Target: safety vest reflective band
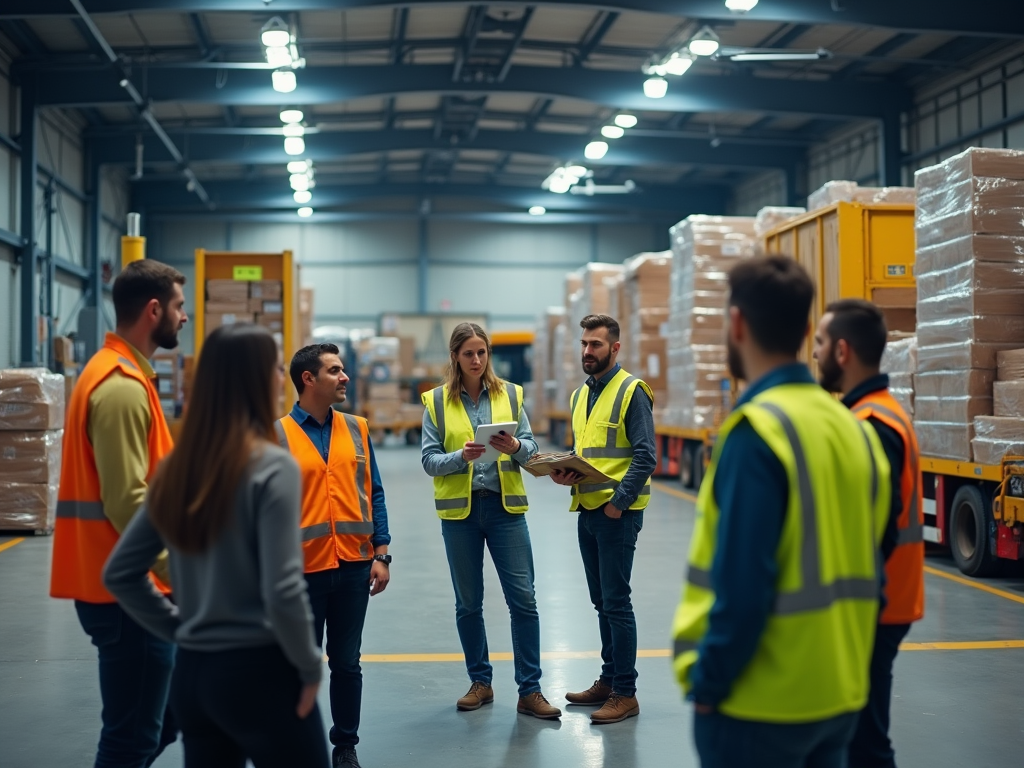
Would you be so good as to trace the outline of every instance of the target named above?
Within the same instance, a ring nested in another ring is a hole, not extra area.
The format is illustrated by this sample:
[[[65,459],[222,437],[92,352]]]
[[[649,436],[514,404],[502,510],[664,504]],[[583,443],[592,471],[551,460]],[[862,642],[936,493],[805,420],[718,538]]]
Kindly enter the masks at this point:
[[[899,468],[901,508],[897,523],[897,545],[885,565],[886,579],[885,591],[887,602],[879,621],[883,624],[908,624],[920,620],[924,614],[924,518],[921,488],[920,454],[916,435],[910,418],[888,390],[880,390],[864,397],[853,406],[852,411],[860,419],[876,418],[894,430],[901,438],[904,449],[904,464]],[[898,468],[893,467],[892,472],[894,479]]]
[[[446,452],[461,451],[465,444],[473,440],[475,433],[460,396],[454,403],[449,399],[447,387],[438,387],[423,394],[422,399],[431,420],[438,430],[440,440]],[[469,463],[451,474],[434,478],[435,509],[441,519],[455,520],[467,518],[471,510],[472,476],[473,464]],[[528,509],[528,502],[519,464],[509,456],[502,454],[497,463],[503,508],[509,513],[525,513]],[[523,396],[522,387],[505,381],[504,392],[490,397],[492,423],[519,423]]]
[[[612,498],[632,462],[633,450],[626,433],[625,416],[637,387],[642,387],[653,402],[653,394],[649,385],[621,368],[602,390],[588,418],[587,407],[589,393],[582,387],[573,392],[570,403],[575,449],[579,455],[613,480],[605,483],[583,483],[572,487],[571,510],[603,508]],[[651,486],[649,480],[630,509],[646,509],[650,500]]]
[[[339,561],[365,561],[373,558],[372,478],[369,463],[369,437],[366,419],[331,409],[332,423],[330,445],[326,461],[299,424],[289,415],[275,422],[275,431],[282,448],[289,451],[298,463],[302,478],[302,497],[301,532],[305,572],[310,573],[337,568]]]
[[[102,570],[120,535],[104,513],[94,451],[88,435],[89,399],[98,386],[111,375],[118,373],[138,381],[146,390],[150,414],[147,483],[152,478],[160,461],[171,451],[173,444],[156,389],[136,364],[130,346],[117,335],[108,333],[103,346],[87,363],[72,394],[67,414],[63,441],[61,473],[54,534],[50,593],[53,597],[74,599],[92,603],[114,603],[115,599],[102,584]],[[161,591],[168,592],[169,588],[153,576],[154,582]]]
[[[775,561],[778,566],[774,603],[753,657],[718,708],[725,714],[741,719],[783,723],[813,722],[860,710],[867,701],[868,675],[879,602],[881,566],[878,555],[889,498],[889,469],[878,437],[815,384],[792,384],[769,389],[730,414],[722,428],[697,503],[698,516],[691,545],[688,576],[674,623],[674,670],[683,689],[690,690],[690,675],[716,599],[711,569],[717,545],[719,512],[714,495],[714,480],[722,450],[735,426],[745,419],[778,458],[788,477],[788,502]],[[755,508],[740,513],[759,514]]]

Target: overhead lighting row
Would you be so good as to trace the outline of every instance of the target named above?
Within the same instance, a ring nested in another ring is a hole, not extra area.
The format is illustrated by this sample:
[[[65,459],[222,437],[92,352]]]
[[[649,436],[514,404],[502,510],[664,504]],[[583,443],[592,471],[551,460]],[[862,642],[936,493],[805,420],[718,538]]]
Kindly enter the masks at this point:
[[[294,201],[303,206],[297,212],[299,216],[305,218],[311,216],[313,209],[305,205],[311,201],[312,195],[311,190],[315,186],[313,162],[309,160],[297,159],[288,162],[287,168]],[[282,131],[285,136],[285,152],[290,155],[299,155],[305,152],[303,119],[304,115],[301,110],[290,108],[281,111],[279,116],[284,125]]]
[[[282,93],[289,93],[295,90],[297,86],[296,74],[294,70],[305,66],[305,60],[299,56],[295,39],[288,26],[280,17],[274,16],[262,28],[260,38],[267,62],[274,70],[272,74],[272,85],[275,90]]]
[[[560,194],[567,193],[571,187],[576,185],[591,172],[585,167],[580,165],[568,165],[555,169],[542,183],[542,188],[553,193]]]
[[[657,99],[663,98],[667,94],[668,86],[667,76],[682,77],[691,68],[697,57],[711,57],[721,48],[719,38],[709,26],[703,26],[684,48],[672,52],[662,58],[649,60],[641,70],[650,77],[643,84],[644,93],[648,98]],[[752,3],[746,2],[752,9],[756,4],[756,0]]]

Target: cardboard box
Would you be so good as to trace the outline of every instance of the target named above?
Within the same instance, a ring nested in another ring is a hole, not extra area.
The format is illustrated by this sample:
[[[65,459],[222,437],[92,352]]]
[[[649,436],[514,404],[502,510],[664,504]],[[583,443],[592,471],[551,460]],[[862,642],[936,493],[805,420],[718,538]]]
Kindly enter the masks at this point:
[[[0,477],[12,482],[33,483],[59,483],[62,454],[62,442],[63,430],[38,431],[16,432],[0,431]]]
[[[61,376],[53,373],[44,368],[15,368],[0,370],[0,403],[62,403],[64,399],[64,383]]]
[[[396,380],[392,382],[380,383],[372,382],[368,383],[367,396],[369,400],[398,400],[401,398],[400,385]]]
[[[209,336],[213,331],[222,326],[240,323],[255,323],[255,315],[250,313],[230,313],[228,314],[206,314],[205,319],[205,335]]]
[[[0,402],[0,430],[26,431],[33,430],[58,430],[63,428],[64,423],[65,408],[63,398],[63,383],[60,403],[8,403]]]
[[[971,369],[996,369],[998,352],[1019,348],[1018,344],[981,344],[972,342],[930,346],[918,346],[918,372],[949,371],[961,371]]]
[[[914,425],[922,455],[970,462],[972,458],[972,447],[971,442],[974,437],[974,423],[963,424],[940,422],[927,422],[915,419]]]
[[[416,366],[416,342],[414,337],[399,337],[399,365],[402,376],[411,376],[413,370]]]
[[[283,295],[283,285],[281,281],[271,280],[264,280],[262,281],[252,281],[248,283],[249,287],[249,297],[255,299],[261,299],[273,301],[282,301]]]
[[[1020,419],[1024,419],[1024,381],[996,381],[993,386],[993,415],[997,417],[1004,417]]]
[[[57,336],[53,338],[54,350],[54,359],[57,364],[69,364],[75,362],[75,355],[74,342],[69,337],[61,336]]]
[[[76,367],[75,371],[67,372],[67,371],[63,374],[65,395],[65,413],[70,403],[71,398],[79,377],[79,372]]]
[[[277,333],[282,333],[284,324],[282,316],[277,314],[269,315],[262,314],[255,316],[255,323]]]
[[[245,314],[251,313],[250,304],[249,300],[233,302],[222,301],[208,302],[205,307],[205,311],[208,315]]]
[[[993,369],[970,369],[961,371],[945,371],[915,374],[914,379],[914,386],[917,396],[939,398],[976,397],[992,398],[992,387],[995,376]]]
[[[211,279],[206,281],[206,302],[246,302],[249,297],[249,286],[248,282],[223,279]]]
[[[985,344],[1014,344],[1024,347],[1024,316],[982,315],[969,316],[930,321],[919,321],[917,328],[917,334],[921,347],[970,342]]]
[[[996,354],[997,378],[1000,381],[1009,381],[1024,380],[1024,349],[1003,350]]]
[[[977,397],[951,397],[941,398],[925,397],[916,392],[914,402],[915,414],[916,418],[926,421],[934,422],[967,423],[973,421],[976,417],[991,416],[993,412],[993,399]]]
[[[0,530],[24,530],[50,533],[54,527],[58,490],[58,483],[21,483],[4,478],[0,483]]]

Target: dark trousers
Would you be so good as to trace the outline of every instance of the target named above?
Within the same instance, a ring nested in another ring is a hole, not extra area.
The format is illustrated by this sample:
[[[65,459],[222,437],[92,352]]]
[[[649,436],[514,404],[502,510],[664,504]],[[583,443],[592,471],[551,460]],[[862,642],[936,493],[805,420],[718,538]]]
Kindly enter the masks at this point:
[[[909,631],[910,624],[894,625],[879,624],[877,628],[870,668],[870,690],[868,703],[860,714],[857,728],[849,749],[849,768],[896,768],[895,755],[889,736],[891,695],[893,678],[892,671],[894,661],[901,643]]]
[[[711,714],[694,714],[694,740],[702,768],[846,768],[848,746],[858,719],[858,713],[851,713],[827,720],[804,724],[779,724],[739,720],[716,712]]]
[[[329,734],[330,742],[337,746],[354,746],[359,742],[358,733],[361,711],[362,675],[360,663],[361,639],[368,605],[371,561],[339,562],[339,567],[329,570],[306,574],[308,593],[314,617],[314,627],[317,643],[323,648],[326,627],[326,651],[329,660],[330,676],[330,700],[333,725]]]
[[[183,735],[185,768],[244,768],[248,758],[256,768],[328,768],[329,762],[322,721],[318,706],[304,719],[299,718],[296,711],[302,685],[296,668],[288,662],[280,647],[275,645],[218,652],[201,652],[179,649],[172,685],[171,704],[181,726]]]
[[[602,662],[601,681],[610,686],[617,695],[635,696],[637,673],[636,669],[637,637],[636,621],[631,602],[630,578],[637,539],[643,523],[643,510],[625,510],[619,519],[608,518],[602,510],[581,510],[578,521],[578,539],[591,600],[598,614]]]
[[[151,765],[167,745],[176,741],[178,728],[174,718],[166,710],[176,647],[157,638],[142,628],[116,603],[100,604],[75,601],[76,611],[82,627],[98,650],[100,691],[102,702],[102,727],[94,768],[144,768]]]

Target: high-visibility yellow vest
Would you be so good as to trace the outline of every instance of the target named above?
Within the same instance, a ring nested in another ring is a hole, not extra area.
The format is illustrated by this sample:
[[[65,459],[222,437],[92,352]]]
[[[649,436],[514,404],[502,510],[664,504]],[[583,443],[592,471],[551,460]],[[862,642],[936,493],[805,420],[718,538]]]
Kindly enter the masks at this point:
[[[633,449],[626,434],[625,416],[637,387],[642,387],[653,402],[653,393],[647,384],[621,368],[603,389],[588,417],[587,412],[589,389],[585,386],[578,389],[571,396],[572,426],[576,453],[613,480],[605,483],[582,483],[572,487],[571,510],[586,509],[601,509],[610,501],[632,463]],[[640,495],[629,509],[640,510],[647,508],[650,500],[651,487],[649,477]]]
[[[474,440],[475,433],[461,398],[453,402],[448,398],[448,391],[445,385],[422,394],[422,400],[447,452],[461,451],[465,443]],[[473,462],[457,473],[434,478],[435,507],[440,518],[448,520],[464,519],[470,514],[471,502]],[[509,513],[524,513],[529,509],[520,466],[511,456],[502,455],[498,462],[498,471],[503,507]],[[518,423],[523,399],[523,390],[521,386],[505,382],[504,392],[490,398],[492,423]]]
[[[815,722],[862,709],[868,699],[868,672],[879,605],[881,565],[879,547],[888,515],[891,471],[877,435],[816,384],[788,384],[767,390],[731,414],[723,426],[697,501],[698,514],[691,545],[687,581],[674,623],[674,671],[684,690],[690,690],[690,672],[697,660],[699,644],[706,632],[715,597],[710,571],[715,554],[719,514],[713,491],[717,462],[732,429],[745,418],[778,457],[789,478],[788,506],[776,558],[779,569],[775,603],[754,656],[719,707],[724,714],[740,719],[781,723]],[[756,507],[742,514],[758,515]]]

